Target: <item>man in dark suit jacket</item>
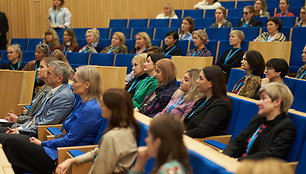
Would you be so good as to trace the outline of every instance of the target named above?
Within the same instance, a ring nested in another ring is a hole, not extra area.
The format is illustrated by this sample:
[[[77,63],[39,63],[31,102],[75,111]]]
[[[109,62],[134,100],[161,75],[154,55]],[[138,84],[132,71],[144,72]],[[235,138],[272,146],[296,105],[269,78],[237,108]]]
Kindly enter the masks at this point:
[[[6,34],[8,31],[9,30],[8,21],[5,14],[6,13],[0,12],[0,50],[6,50],[6,46],[8,42],[7,41]]]
[[[246,6],[245,8],[244,6],[243,12],[243,16],[244,20],[239,22],[237,26],[240,27],[262,27],[262,23],[259,21],[257,21],[253,19],[254,17],[255,12],[253,7],[251,6]]]

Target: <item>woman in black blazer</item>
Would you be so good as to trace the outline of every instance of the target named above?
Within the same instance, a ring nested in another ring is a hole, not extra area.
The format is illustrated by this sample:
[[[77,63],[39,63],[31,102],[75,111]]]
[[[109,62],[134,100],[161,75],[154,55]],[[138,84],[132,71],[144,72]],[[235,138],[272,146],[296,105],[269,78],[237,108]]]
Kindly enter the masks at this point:
[[[195,138],[204,138],[210,136],[221,135],[225,135],[226,131],[229,121],[231,113],[231,104],[226,92],[226,82],[224,74],[219,66],[211,66],[209,67],[205,67],[201,72],[199,77],[196,82],[200,91],[206,96],[198,100],[194,105],[191,112],[185,117],[184,122],[186,126],[186,130],[185,133],[189,136]]]
[[[239,135],[230,141],[223,152],[231,157],[236,158],[240,160],[247,158],[255,159],[259,159],[267,157],[271,157],[285,159],[295,138],[296,130],[294,125],[288,117],[288,111],[291,105],[293,100],[293,96],[288,87],[284,84],[277,82],[272,82],[261,87],[259,91],[260,100],[257,104],[259,108],[258,114],[254,117],[246,129],[242,131]]]

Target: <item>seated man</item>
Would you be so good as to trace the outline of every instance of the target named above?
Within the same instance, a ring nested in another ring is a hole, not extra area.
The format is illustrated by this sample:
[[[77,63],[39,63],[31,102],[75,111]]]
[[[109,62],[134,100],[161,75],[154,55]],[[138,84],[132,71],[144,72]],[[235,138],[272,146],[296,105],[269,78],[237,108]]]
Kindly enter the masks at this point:
[[[0,143],[5,140],[8,134],[21,134],[25,136],[19,136],[27,139],[32,136],[37,137],[37,126],[47,124],[56,124],[64,120],[68,115],[71,111],[75,102],[74,96],[69,86],[67,85],[71,72],[67,64],[63,62],[58,61],[54,61],[48,64],[47,77],[46,81],[51,88],[51,91],[47,94],[45,98],[35,111],[31,114],[31,119],[26,122],[19,127],[14,129],[8,128],[7,134],[0,134]]]

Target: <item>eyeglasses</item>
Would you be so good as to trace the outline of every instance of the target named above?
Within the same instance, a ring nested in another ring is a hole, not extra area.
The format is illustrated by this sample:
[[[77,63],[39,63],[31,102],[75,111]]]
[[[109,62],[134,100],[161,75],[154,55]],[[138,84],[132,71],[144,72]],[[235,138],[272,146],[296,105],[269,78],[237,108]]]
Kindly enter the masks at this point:
[[[243,15],[248,15],[250,13],[248,12],[243,12]]]
[[[47,44],[40,42],[39,42],[37,46],[41,46],[44,50],[46,52],[47,52],[47,48],[49,48]]]
[[[300,15],[305,15],[306,13],[306,12],[300,12]]]

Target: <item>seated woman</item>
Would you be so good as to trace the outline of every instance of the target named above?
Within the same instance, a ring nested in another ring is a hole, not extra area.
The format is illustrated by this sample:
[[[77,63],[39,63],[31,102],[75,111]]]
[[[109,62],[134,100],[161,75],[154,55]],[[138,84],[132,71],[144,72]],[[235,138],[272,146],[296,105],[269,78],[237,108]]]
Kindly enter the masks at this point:
[[[40,62],[44,57],[48,57],[49,53],[49,48],[47,44],[43,43],[40,43],[36,46],[35,57],[36,60],[31,60],[33,61],[28,62],[22,70],[23,71],[35,71],[39,68]]]
[[[298,27],[306,27],[306,6],[302,7],[301,6],[300,13],[300,18],[301,20],[295,25]]]
[[[188,17],[185,17],[182,21],[179,37],[179,40],[192,40],[192,34],[191,34],[194,30],[194,19],[192,17],[186,16]]]
[[[190,112],[195,102],[199,99],[203,97],[203,93],[201,93],[197,87],[196,80],[199,77],[200,71],[199,69],[191,69],[187,71],[186,71],[184,75],[184,77],[181,81],[179,89],[174,93],[170,101],[166,107],[163,111],[158,113],[155,117],[158,116],[165,114],[172,114],[178,117],[183,121],[186,116],[186,114]]]
[[[50,53],[51,52],[56,49],[60,47],[60,45],[57,33],[53,28],[48,28],[45,32],[43,36],[43,43],[47,44],[49,48]]]
[[[281,12],[274,15],[274,17],[287,17],[294,16],[294,14],[290,12],[289,11],[289,0],[280,0],[279,3],[279,7],[281,11]]]
[[[155,76],[158,83],[158,87],[153,91],[148,94],[145,98],[140,108],[140,112],[150,117],[152,117],[163,110],[168,104],[171,99],[172,96],[177,89],[176,80],[176,69],[174,63],[170,60],[166,58],[165,58],[156,62]]]
[[[187,52],[186,56],[199,57],[206,57],[211,56],[211,52],[206,48],[205,43],[206,45],[209,41],[207,33],[203,30],[197,30],[193,32],[192,33],[193,40],[194,46],[197,48],[192,49]]]
[[[267,20],[267,30],[269,31],[261,33],[254,41],[265,42],[282,42],[286,41],[286,36],[282,33],[280,32],[282,27],[282,23],[280,19],[276,17],[272,17]]]
[[[288,111],[293,101],[293,96],[289,88],[284,84],[273,82],[263,86],[259,91],[260,100],[257,104],[259,109],[258,113],[252,120],[249,124],[247,128],[242,131],[239,135],[230,141],[223,152],[229,156],[241,160],[249,158],[252,159],[260,159],[268,157],[273,157],[277,158],[286,159],[288,153],[293,142],[295,138],[296,130],[294,125],[288,116]]]
[[[253,7],[249,5],[249,6],[244,7],[243,10],[243,20],[238,23],[237,27],[262,27],[262,23],[260,21],[254,20],[255,12],[254,7]]]
[[[302,57],[302,61],[303,59],[304,64],[303,66],[298,69],[300,70],[298,70],[295,78],[302,79],[306,80],[306,44],[303,50]]]
[[[156,66],[156,62],[161,59],[165,57],[164,56],[163,54],[156,54],[152,53],[154,54],[148,54],[146,58],[146,61],[143,66],[144,66],[143,72],[144,71],[147,75],[147,77],[142,80],[136,85],[135,89],[135,93],[133,97],[133,103],[135,108],[139,109],[144,100],[147,95],[156,89],[158,83],[156,78],[155,75]],[[138,71],[135,66],[134,71]]]
[[[71,69],[72,76],[73,76],[75,72],[66,58],[66,57],[63,52],[62,52],[58,49],[54,50],[50,55],[50,57],[53,57],[59,60],[60,61],[67,63],[67,66],[68,64],[70,71]]]
[[[10,45],[7,50],[7,57],[10,62],[6,64],[1,65],[0,68],[0,69],[17,70],[22,70],[23,68],[22,63],[21,65],[22,52],[19,44],[12,44],[14,45]]]
[[[232,27],[232,26],[231,22],[230,22],[226,20],[227,14],[227,12],[225,8],[223,7],[218,7],[215,12],[215,17],[217,21],[217,22],[214,23],[209,26],[215,28],[228,27]]]
[[[265,0],[255,0],[254,3],[255,16],[258,17],[270,17],[270,13],[267,10],[267,5]]]
[[[180,48],[177,45],[179,37],[178,33],[175,31],[170,31],[168,32],[167,33],[165,39],[165,46],[163,48],[163,53],[165,56],[169,55],[174,56],[178,55],[182,55]]]
[[[193,138],[204,138],[209,136],[224,135],[226,131],[229,121],[231,113],[231,104],[230,100],[227,96],[226,87],[226,82],[225,77],[221,69],[217,66],[211,66],[203,68],[196,82],[200,91],[206,96],[198,100],[194,105],[192,109],[186,116],[184,120],[186,127],[185,133],[189,136]]]
[[[253,50],[250,50],[245,53],[241,62],[241,69],[245,70],[246,74],[243,78],[236,83],[232,91],[232,93],[247,97],[253,97],[257,89],[260,87],[261,83],[261,76],[262,76],[265,69],[265,63],[263,58],[261,54],[257,51]]]
[[[102,48],[100,48],[99,44],[98,46],[99,40],[99,31],[95,28],[91,28],[93,29],[88,29],[86,32],[85,37],[86,35],[86,40],[88,44],[83,47],[79,50],[79,52],[86,53],[96,53],[101,52]]]
[[[164,6],[164,8],[162,12],[163,13],[158,14],[156,17],[156,19],[178,19],[178,17],[175,12],[171,4],[170,3],[166,3]]]
[[[136,39],[135,43],[135,47],[132,51],[131,50],[129,54],[137,54],[146,53],[146,51],[151,45],[151,40],[149,36],[146,32],[140,32],[136,34],[135,39]]]
[[[64,7],[64,0],[52,0],[53,2],[53,7],[48,9],[50,10],[47,12],[49,13],[48,20],[49,18],[50,27],[55,28],[70,28],[71,20],[71,14],[68,8]]]
[[[71,29],[66,29],[63,34],[63,44],[59,47],[59,51],[60,50],[65,54],[67,54],[69,52],[79,52],[80,48],[80,46],[78,45],[74,31]]]
[[[31,136],[30,141],[18,138],[14,138],[14,136],[10,139],[6,140],[4,144],[3,143],[4,150],[13,167],[15,173],[27,172],[36,173],[52,173],[56,167],[57,151],[57,147],[85,145],[93,144],[102,121],[100,108],[98,102],[101,97],[102,90],[102,80],[97,70],[91,66],[82,66],[77,69],[72,85],[73,87],[73,93],[79,95],[82,100],[75,105],[74,109],[64,122],[61,132],[65,131],[67,133],[60,138],[42,142]]]
[[[108,119],[108,127],[106,131],[100,141],[99,146],[93,150],[86,153],[75,158],[71,158],[58,165],[56,169],[56,174],[64,174],[71,165],[75,163],[80,164],[88,162],[93,162],[89,173],[124,173],[129,170],[136,158],[137,154],[137,141],[139,134],[139,124],[136,120],[133,113],[133,106],[131,96],[123,89],[109,89],[104,93],[101,105],[102,113],[104,118]]]
[[[117,54],[126,54],[128,53],[128,49],[125,45],[125,35],[121,32],[114,32],[112,37],[111,44],[109,47],[104,48],[101,52],[101,53],[105,53],[110,54],[110,53]]]
[[[153,118],[150,124],[147,137],[145,140],[147,146],[138,147],[138,151],[136,163],[128,173],[131,174],[144,174],[144,169],[148,160],[153,157],[156,159],[152,173],[161,174],[167,173],[180,174],[189,174],[193,173],[188,161],[188,154],[186,146],[184,144],[183,138],[184,126],[182,122],[177,118],[170,115],[163,115],[157,118]]]
[[[242,31],[238,30],[233,30],[230,32],[229,39],[229,43],[233,48],[234,49],[227,50],[223,53],[216,64],[217,65],[222,69],[225,75],[227,80],[228,80],[230,73],[232,68],[236,67],[240,67],[242,58],[244,54],[244,52],[241,48],[241,44],[244,40],[244,34]]]
[[[194,6],[195,9],[215,9],[222,6],[221,3],[218,2],[218,0],[204,0],[200,2],[199,2],[195,5]]]

